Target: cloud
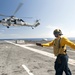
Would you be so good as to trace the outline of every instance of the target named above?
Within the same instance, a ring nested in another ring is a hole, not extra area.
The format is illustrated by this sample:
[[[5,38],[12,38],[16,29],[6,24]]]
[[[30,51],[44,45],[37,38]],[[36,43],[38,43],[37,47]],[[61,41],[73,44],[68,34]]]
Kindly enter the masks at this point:
[[[63,36],[70,37],[75,37],[75,31],[73,27],[68,27],[65,25],[62,24],[58,25],[47,25],[46,28],[50,30],[50,33],[52,33],[54,29],[57,29],[58,28],[59,30],[60,28],[63,34]],[[51,37],[53,35],[51,34],[50,34]],[[47,32],[47,35],[50,35],[48,34]]]
[[[61,25],[47,25],[46,28],[54,30],[55,29],[62,29],[63,27],[62,23]]]
[[[57,28],[56,27],[56,26],[47,25],[46,28],[53,29]]]
[[[6,31],[2,29],[3,30],[0,30],[2,32]]]
[[[64,35],[68,37],[75,37],[75,31],[73,30],[69,30],[71,31],[64,32]]]

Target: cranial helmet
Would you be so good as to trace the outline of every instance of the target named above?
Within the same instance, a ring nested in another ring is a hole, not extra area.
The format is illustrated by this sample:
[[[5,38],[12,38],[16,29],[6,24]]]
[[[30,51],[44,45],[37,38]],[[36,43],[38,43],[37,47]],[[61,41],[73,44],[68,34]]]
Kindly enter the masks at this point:
[[[57,35],[63,35],[61,30],[59,29],[55,29],[53,33],[55,35],[59,34]]]

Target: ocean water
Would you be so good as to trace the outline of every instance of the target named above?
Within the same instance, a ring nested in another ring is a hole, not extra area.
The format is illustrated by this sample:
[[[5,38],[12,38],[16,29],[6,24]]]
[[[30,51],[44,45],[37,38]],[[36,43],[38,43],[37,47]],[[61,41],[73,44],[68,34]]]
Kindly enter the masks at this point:
[[[3,39],[1,38],[0,40],[22,40],[35,41],[43,41],[41,40],[50,41],[54,39],[55,38],[7,38]],[[67,39],[74,40],[75,40],[75,38],[74,37],[70,37]]]
[[[1,38],[0,40],[24,40],[33,41],[37,41],[48,40],[52,40],[54,38],[7,38],[3,39]]]

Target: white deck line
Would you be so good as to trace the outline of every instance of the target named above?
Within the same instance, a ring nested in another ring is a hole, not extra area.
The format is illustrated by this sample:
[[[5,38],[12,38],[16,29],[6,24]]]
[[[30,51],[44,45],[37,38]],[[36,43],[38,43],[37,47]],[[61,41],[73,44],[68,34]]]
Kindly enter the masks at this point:
[[[54,54],[44,51],[40,51],[40,50],[28,47],[27,47],[23,45],[16,44],[9,41],[5,41],[12,44],[13,44],[17,46],[19,46],[23,48],[27,49],[31,51],[36,52],[45,56],[47,56],[55,59],[56,57],[55,58]],[[70,59],[69,57],[69,62],[67,62],[71,65],[75,66],[75,60],[74,59]]]
[[[75,49],[74,51],[70,50],[66,50],[69,52],[71,52],[75,53]]]
[[[28,66],[22,65],[22,67],[26,70],[29,75],[35,75],[26,67]]]

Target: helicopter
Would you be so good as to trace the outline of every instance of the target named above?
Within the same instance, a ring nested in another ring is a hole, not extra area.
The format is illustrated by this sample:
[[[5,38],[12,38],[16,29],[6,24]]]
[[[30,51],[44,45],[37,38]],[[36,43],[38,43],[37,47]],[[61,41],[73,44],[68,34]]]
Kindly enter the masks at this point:
[[[18,18],[14,16],[23,4],[24,3],[20,3],[19,5],[12,16],[4,15],[5,14],[0,14],[0,16],[6,17],[8,18],[2,18],[4,19],[0,20],[0,24],[2,24],[2,25],[7,27],[8,28],[11,26],[27,26],[32,28],[33,30],[35,26],[36,28],[39,24],[40,26],[40,24],[39,20],[37,20],[32,24],[30,24],[24,21],[23,19],[19,18]],[[28,18],[32,18],[30,17],[28,17]],[[27,17],[26,17],[26,18],[27,18]]]

